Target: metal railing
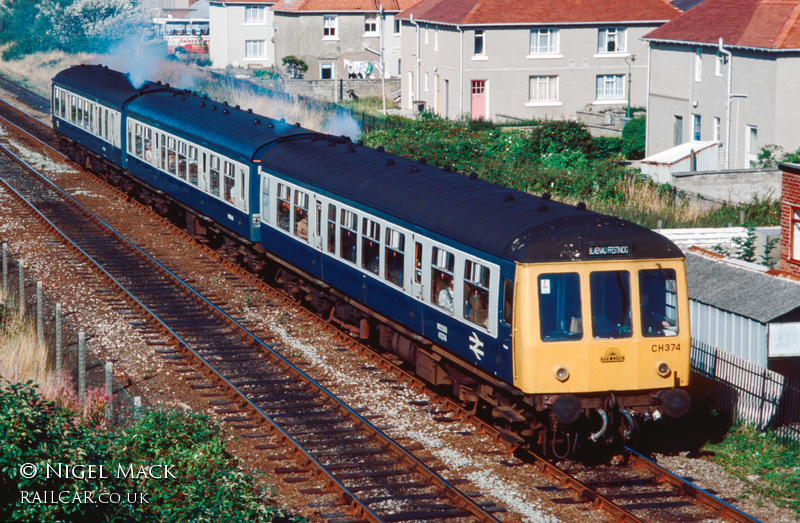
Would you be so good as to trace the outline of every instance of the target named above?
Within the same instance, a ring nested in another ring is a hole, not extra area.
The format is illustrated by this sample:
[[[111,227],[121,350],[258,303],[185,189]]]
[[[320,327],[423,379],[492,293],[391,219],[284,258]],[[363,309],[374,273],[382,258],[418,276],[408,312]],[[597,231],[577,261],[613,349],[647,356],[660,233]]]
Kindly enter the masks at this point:
[[[731,414],[735,421],[754,425],[760,430],[771,429],[782,442],[795,447],[800,447],[800,383],[775,372],[747,361],[728,352],[693,339],[692,343],[691,364],[692,372],[710,381],[712,385],[711,393],[718,407]]]

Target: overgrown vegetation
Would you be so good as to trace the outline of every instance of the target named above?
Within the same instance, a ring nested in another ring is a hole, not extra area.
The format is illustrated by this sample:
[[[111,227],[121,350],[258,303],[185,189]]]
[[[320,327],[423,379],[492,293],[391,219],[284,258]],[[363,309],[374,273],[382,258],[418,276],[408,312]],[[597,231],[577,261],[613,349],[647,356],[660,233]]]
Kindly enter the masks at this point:
[[[800,149],[793,152],[785,152],[782,146],[775,144],[767,144],[766,146],[762,147],[758,155],[758,166],[764,168],[775,168],[779,162],[800,164]]]
[[[660,185],[643,178],[638,171],[626,168],[618,163],[625,149],[624,140],[592,137],[582,123],[571,121],[544,121],[529,129],[504,129],[490,122],[444,120],[425,112],[417,120],[399,128],[372,131],[364,136],[365,143],[372,147],[383,146],[390,152],[439,166],[449,165],[456,171],[466,173],[476,172],[481,179],[526,192],[539,194],[547,192],[569,203],[584,201],[594,210],[621,217],[651,228],[661,227],[712,227],[738,223],[740,210],[744,210],[747,222],[756,225],[771,225],[779,223],[780,202],[754,200],[750,205],[725,207],[712,210],[687,199],[666,185]],[[630,132],[635,136],[641,134],[642,128]],[[638,141],[630,138],[632,151]],[[640,119],[630,121],[629,126]]]
[[[792,448],[778,441],[771,432],[760,432],[751,426],[739,426],[732,429],[721,443],[707,444],[704,450],[713,453],[712,460],[720,465],[731,474],[746,482],[749,486],[747,492],[758,494],[771,499],[779,506],[791,508],[800,517],[800,446]]]

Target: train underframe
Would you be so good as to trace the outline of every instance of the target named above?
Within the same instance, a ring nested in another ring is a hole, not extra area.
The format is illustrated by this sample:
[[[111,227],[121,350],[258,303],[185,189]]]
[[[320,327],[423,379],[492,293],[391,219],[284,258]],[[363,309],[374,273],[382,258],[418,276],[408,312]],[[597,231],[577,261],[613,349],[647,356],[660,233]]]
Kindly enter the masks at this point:
[[[635,394],[610,392],[581,395],[526,394],[489,374],[483,372],[427,339],[372,310],[262,248],[260,244],[245,239],[158,190],[134,178],[120,168],[64,136],[59,136],[62,150],[69,158],[187,232],[197,240],[258,275],[353,337],[376,349],[390,352],[405,362],[417,376],[460,403],[474,415],[491,416],[505,438],[512,443],[539,450],[544,454],[562,458],[580,454],[581,448],[627,441],[637,437],[640,422],[659,418],[664,414],[678,418],[688,410],[689,395],[679,389],[639,391]]]

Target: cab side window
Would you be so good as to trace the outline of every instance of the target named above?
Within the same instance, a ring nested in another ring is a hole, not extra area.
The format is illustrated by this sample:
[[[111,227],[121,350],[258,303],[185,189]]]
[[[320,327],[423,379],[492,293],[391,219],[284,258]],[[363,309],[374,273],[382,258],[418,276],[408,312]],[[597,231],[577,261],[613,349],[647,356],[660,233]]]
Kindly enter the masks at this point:
[[[465,260],[464,285],[464,295],[465,299],[464,318],[477,325],[488,328],[488,311],[489,305],[490,269],[476,262],[469,260]]]
[[[503,322],[508,325],[512,325],[513,315],[513,302],[514,285],[512,280],[504,279],[503,282]]]
[[[432,252],[431,294],[431,302],[435,305],[451,314],[454,312],[455,299],[454,286],[454,267],[455,257],[453,254],[438,247],[433,247]]]

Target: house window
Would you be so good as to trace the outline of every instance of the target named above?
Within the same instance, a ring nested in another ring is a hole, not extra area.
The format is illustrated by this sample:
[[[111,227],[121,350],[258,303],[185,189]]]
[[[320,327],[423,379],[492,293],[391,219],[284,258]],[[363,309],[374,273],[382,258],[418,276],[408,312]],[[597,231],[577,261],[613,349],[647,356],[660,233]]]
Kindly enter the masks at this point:
[[[715,63],[715,74],[716,76],[720,76],[722,75],[722,71],[724,59],[723,55],[718,50],[717,53]]]
[[[693,141],[701,141],[701,116],[694,114],[693,117]]]
[[[679,145],[683,143],[682,134],[683,129],[682,116],[675,116],[674,131],[674,144],[675,146]]]
[[[401,31],[401,20],[394,18],[393,30],[393,34],[396,35],[400,35]]]
[[[747,130],[746,134],[747,138],[746,155],[746,163],[749,168],[756,168],[758,165],[758,153],[759,151],[757,143],[757,127],[753,126],[747,126]]]
[[[791,207],[791,259],[795,261],[800,261],[800,208],[796,207]]]
[[[530,32],[530,55],[541,54],[554,54],[558,53],[558,29],[532,29]]]
[[[325,15],[323,18],[323,39],[337,39],[337,15]]]
[[[695,81],[700,82],[702,77],[702,50],[698,48],[696,52],[695,63]]]
[[[484,55],[485,53],[484,30],[475,30],[474,39],[474,55]]]
[[[246,40],[246,49],[245,58],[264,58],[266,55],[266,41],[262,40]]]
[[[714,117],[714,132],[713,139],[716,141],[720,141],[721,133],[721,121],[719,117]]]
[[[603,75],[597,76],[596,93],[596,100],[624,100],[624,75]]]
[[[598,30],[598,54],[606,53],[625,52],[625,28],[603,28]]]
[[[554,101],[558,99],[558,76],[530,76],[529,93],[529,101]]]
[[[327,79],[333,79],[333,63],[321,63],[320,66],[320,78],[324,80]]]
[[[365,35],[379,35],[378,26],[378,13],[365,14]]]
[[[245,23],[266,23],[266,6],[245,6]]]

